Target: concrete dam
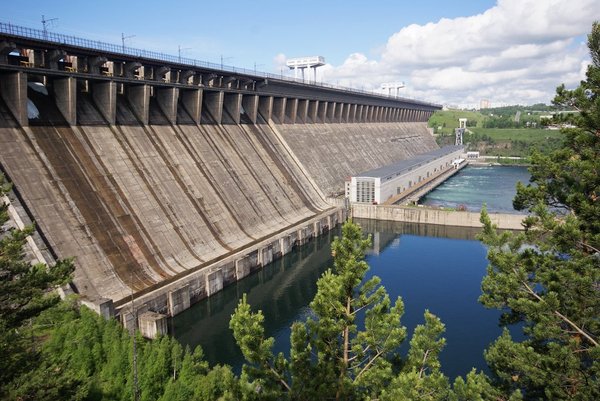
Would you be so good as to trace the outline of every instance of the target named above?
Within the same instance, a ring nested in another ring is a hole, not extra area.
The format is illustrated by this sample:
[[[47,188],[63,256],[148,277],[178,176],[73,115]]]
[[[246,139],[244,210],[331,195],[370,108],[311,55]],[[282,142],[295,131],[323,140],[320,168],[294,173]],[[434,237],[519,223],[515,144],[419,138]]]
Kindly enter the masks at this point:
[[[129,303],[134,299],[138,315],[157,320],[156,314],[175,315],[201,299],[208,296],[343,221],[346,211],[331,198],[344,191],[344,180],[351,175],[438,148],[425,123],[439,105],[307,83],[242,70],[230,71],[142,52],[132,54],[115,46],[59,35],[42,37],[39,31],[0,24],[0,168],[15,185],[15,193],[55,258],[75,257],[74,289],[88,304],[104,315],[118,314],[126,325],[133,322]]]

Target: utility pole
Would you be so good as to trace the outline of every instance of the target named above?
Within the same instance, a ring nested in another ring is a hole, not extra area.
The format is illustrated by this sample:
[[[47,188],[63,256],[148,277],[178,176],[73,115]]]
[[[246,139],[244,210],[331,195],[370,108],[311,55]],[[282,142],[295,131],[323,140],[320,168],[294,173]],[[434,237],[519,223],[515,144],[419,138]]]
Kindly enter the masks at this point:
[[[125,40],[135,37],[136,35],[125,36],[123,32],[122,34],[122,52],[125,53]]]
[[[225,57],[222,55],[220,56],[221,64],[221,70],[223,70],[224,65],[224,61],[226,61],[231,59],[234,57]]]
[[[47,40],[48,35],[47,28],[47,24],[52,22],[58,20],[58,18],[45,19],[45,17],[46,16],[42,15],[42,19],[41,21],[43,25],[43,35],[45,40]]]
[[[180,44],[178,47],[178,60],[180,64],[181,62],[181,55],[182,51],[188,50],[192,49],[188,47],[189,48],[182,48]]]
[[[255,74],[257,71],[257,67],[261,67],[265,65],[263,64],[257,64],[255,61],[254,63],[254,70]]]

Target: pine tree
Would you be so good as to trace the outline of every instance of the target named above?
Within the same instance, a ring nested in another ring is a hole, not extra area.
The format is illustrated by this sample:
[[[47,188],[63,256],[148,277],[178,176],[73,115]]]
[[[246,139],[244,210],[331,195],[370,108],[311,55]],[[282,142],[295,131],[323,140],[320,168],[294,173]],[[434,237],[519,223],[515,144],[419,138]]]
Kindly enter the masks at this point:
[[[521,391],[526,399],[570,399],[585,400],[600,399],[600,385],[598,379],[600,371],[600,292],[600,24],[594,23],[588,41],[593,63],[587,69],[587,78],[575,90],[568,90],[561,84],[553,103],[561,107],[576,108],[581,113],[576,120],[577,128],[564,129],[565,141],[562,148],[547,156],[535,154],[532,160],[532,185],[519,185],[514,203],[516,207],[529,209],[533,214],[525,220],[525,234],[497,233],[484,209],[481,219],[484,227],[482,238],[489,246],[488,258],[490,262],[487,277],[483,279],[481,300],[485,306],[507,310],[502,321],[510,323],[520,322],[526,335],[525,341],[516,342],[507,331],[488,349],[485,356],[506,396],[515,390]]]
[[[397,375],[382,396],[381,400],[397,400],[401,399],[430,401],[447,400],[451,391],[448,379],[440,371],[441,365],[439,361],[439,354],[445,345],[445,339],[441,337],[445,329],[443,323],[434,315],[425,310],[425,324],[417,326],[410,342],[410,348],[406,362],[399,375]]]
[[[253,313],[244,296],[232,317],[230,326],[247,362],[243,368],[242,383],[260,399],[345,399],[375,396],[390,382],[393,376],[392,360],[397,356],[398,348],[406,336],[406,329],[399,323],[403,310],[403,304],[400,298],[393,304],[376,276],[363,283],[368,266],[364,260],[366,250],[370,244],[370,238],[364,240],[360,227],[349,221],[342,227],[342,237],[334,240],[332,247],[334,258],[334,267],[324,273],[317,283],[317,293],[310,306],[314,315],[305,322],[295,322],[292,328],[290,357],[288,362],[281,354],[276,357],[272,354],[273,338],[265,338],[262,322],[264,318],[261,312]],[[359,314],[364,317],[364,327],[359,328],[357,322]]]
[[[2,197],[9,192],[10,188],[2,174],[0,174],[0,356],[0,383],[8,383],[21,373],[28,370],[34,362],[37,355],[35,341],[27,329],[33,319],[43,311],[56,304],[59,300],[58,296],[51,291],[55,287],[66,283],[70,280],[73,269],[72,260],[62,260],[49,267],[43,264],[31,265],[25,258],[25,253],[24,249],[27,237],[33,233],[34,227],[30,226],[22,230],[10,228],[6,225],[8,218],[8,205],[2,201]],[[0,390],[0,397],[2,396],[4,385]]]

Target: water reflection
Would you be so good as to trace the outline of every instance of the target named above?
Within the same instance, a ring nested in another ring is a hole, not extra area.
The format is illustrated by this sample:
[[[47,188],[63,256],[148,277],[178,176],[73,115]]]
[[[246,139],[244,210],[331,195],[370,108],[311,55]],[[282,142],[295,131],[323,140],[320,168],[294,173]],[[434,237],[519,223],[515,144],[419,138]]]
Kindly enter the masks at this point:
[[[401,295],[407,308],[401,323],[408,328],[409,337],[403,348],[404,352],[415,326],[423,322],[423,311],[427,309],[439,316],[446,325],[447,348],[440,356],[444,372],[451,377],[465,374],[474,366],[480,369],[486,369],[482,355],[483,349],[501,333],[498,323],[499,311],[484,309],[477,301],[480,291],[480,283],[487,265],[486,251],[482,244],[475,240],[476,229],[362,220],[357,220],[365,232],[372,234],[375,245],[367,257],[370,268],[368,275],[379,275],[392,300]],[[337,230],[313,241],[240,282],[233,284],[214,296],[195,305],[187,311],[175,317],[172,322],[173,333],[184,345],[202,345],[209,363],[228,363],[238,370],[242,362],[242,356],[228,327],[230,317],[243,293],[248,293],[248,300],[254,310],[261,309],[264,314],[267,335],[276,338],[276,351],[288,351],[290,327],[294,321],[305,319],[309,304],[316,292],[316,282],[324,270],[332,265],[330,242],[341,231]]]
[[[334,235],[339,235],[341,231],[337,228],[301,247],[277,261],[266,266],[254,274],[226,288],[222,291],[196,305],[172,319],[171,329],[175,337],[184,344],[192,346],[201,345],[205,352],[207,360],[212,364],[225,363],[235,367],[240,365],[242,356],[229,329],[229,320],[242,295],[246,292],[248,301],[254,310],[262,310],[265,317],[265,328],[268,336],[275,336],[279,350],[289,349],[289,328],[294,321],[302,319],[307,311],[308,305],[316,293],[316,281],[320,276],[332,263],[330,245]]]

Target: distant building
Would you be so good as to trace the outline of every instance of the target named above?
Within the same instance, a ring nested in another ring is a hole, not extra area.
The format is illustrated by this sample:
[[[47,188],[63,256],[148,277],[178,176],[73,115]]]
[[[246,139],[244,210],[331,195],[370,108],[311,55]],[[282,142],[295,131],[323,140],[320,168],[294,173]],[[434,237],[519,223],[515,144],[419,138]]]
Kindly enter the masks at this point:
[[[480,102],[480,109],[487,109],[491,107],[490,101],[487,99],[481,99]]]
[[[410,159],[397,162],[393,164],[352,176],[350,180],[349,191],[347,186],[346,192],[349,196],[351,202],[377,204],[384,202],[393,196],[398,195],[432,179],[448,169],[455,168],[462,162],[461,156],[464,151],[463,146],[447,146],[442,148],[418,155]]]

